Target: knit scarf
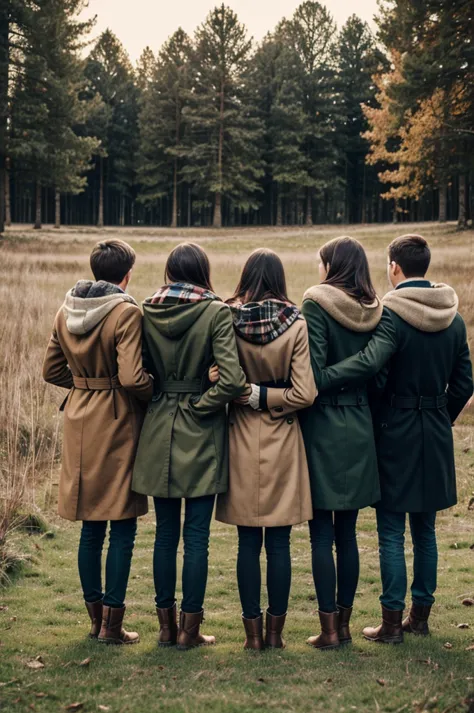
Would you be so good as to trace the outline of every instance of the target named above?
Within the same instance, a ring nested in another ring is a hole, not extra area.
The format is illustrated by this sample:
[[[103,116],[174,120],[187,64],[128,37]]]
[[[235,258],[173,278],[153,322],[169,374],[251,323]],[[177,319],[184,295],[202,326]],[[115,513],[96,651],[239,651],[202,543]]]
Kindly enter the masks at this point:
[[[249,342],[262,345],[272,342],[285,332],[300,317],[300,312],[296,306],[290,303],[269,299],[262,302],[249,303],[244,305],[231,303],[235,332],[243,339]]]
[[[220,301],[219,297],[211,291],[191,284],[181,283],[173,283],[159,288],[153,296],[151,300],[151,304],[191,304],[206,300],[216,300]]]

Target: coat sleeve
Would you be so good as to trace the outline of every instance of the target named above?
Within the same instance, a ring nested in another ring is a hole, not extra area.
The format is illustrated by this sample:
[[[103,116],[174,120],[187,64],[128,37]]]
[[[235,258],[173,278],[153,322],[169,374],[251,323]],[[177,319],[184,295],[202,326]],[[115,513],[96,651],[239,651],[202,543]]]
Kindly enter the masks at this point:
[[[147,401],[151,399],[153,391],[153,381],[143,368],[142,357],[142,316],[140,310],[135,307],[128,307],[120,316],[117,322],[115,332],[117,356],[118,374],[119,380],[122,386],[140,400]]]
[[[317,391],[311,367],[307,325],[303,321],[297,335],[291,360],[291,387],[286,389],[260,387],[265,389],[266,404],[272,418],[281,418],[290,413],[312,405],[317,395]]]
[[[72,388],[73,384],[73,377],[66,358],[59,341],[57,333],[56,319],[44,359],[42,372],[44,380],[48,383],[68,389]]]
[[[212,324],[212,342],[214,359],[219,368],[219,380],[199,397],[191,399],[189,403],[191,409],[202,415],[208,414],[224,408],[227,404],[240,396],[246,390],[246,377],[240,366],[232,317],[230,309],[226,306],[217,312]]]
[[[367,381],[379,373],[396,351],[398,346],[398,338],[396,328],[388,310],[384,310],[381,320],[366,348],[357,354],[323,370],[322,379],[326,388],[344,388],[349,387],[355,382],[362,382]]]
[[[465,324],[462,321],[462,334],[461,343],[453,369],[450,378],[447,391],[448,401],[447,409],[453,424],[473,394],[473,380],[472,365]]]
[[[302,313],[307,323],[309,342],[309,346],[312,370],[318,391],[320,394],[330,387],[329,379],[323,375],[327,361],[328,343],[329,336],[327,322],[324,317],[324,310],[316,303],[312,300],[304,300],[302,307]]]

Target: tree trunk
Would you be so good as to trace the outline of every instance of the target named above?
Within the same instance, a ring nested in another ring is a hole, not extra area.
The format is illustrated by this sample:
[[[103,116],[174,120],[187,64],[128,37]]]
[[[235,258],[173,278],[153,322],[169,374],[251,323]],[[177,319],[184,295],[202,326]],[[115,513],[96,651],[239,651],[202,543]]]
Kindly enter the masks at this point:
[[[97,227],[101,228],[104,227],[104,161],[101,155],[99,162],[100,177],[99,182],[99,201],[98,216]]]
[[[307,191],[307,195],[306,216],[306,226],[310,227],[313,226],[313,221],[312,212],[313,208],[312,193],[312,189],[308,187]]]
[[[10,180],[10,173],[7,167],[5,170],[5,226],[10,227],[12,223],[11,210],[11,203]]]
[[[395,198],[394,202],[393,215],[393,222],[394,224],[398,223],[398,217],[399,219],[398,212],[398,202]]]
[[[1,4],[0,15],[0,234],[4,232],[5,222],[5,192],[6,170],[7,134],[8,128],[8,95],[9,49],[9,7],[10,3],[5,2]]]
[[[282,198],[280,189],[277,183],[277,209],[276,226],[278,227],[282,227],[283,223],[282,202]]]
[[[444,179],[440,184],[439,189],[439,222],[442,223],[446,222],[447,210],[447,183]]]
[[[362,198],[361,222],[363,224],[367,223],[366,222],[366,165],[364,160],[363,169],[363,175]]]
[[[218,228],[222,227],[222,200],[223,166],[223,155],[224,133],[224,91],[225,87],[223,75],[221,79],[220,98],[220,108],[219,131],[218,158],[217,172],[218,174],[218,190],[215,196],[215,202],[213,223],[213,227]]]
[[[172,207],[172,211],[171,228],[177,228],[178,222],[178,161],[176,158],[174,162],[173,177],[173,186]]]
[[[60,192],[56,187],[55,194],[55,220],[54,229],[60,229],[61,225],[61,196]]]
[[[124,228],[125,222],[125,198],[123,194],[120,195],[119,206],[119,225]]]
[[[188,212],[187,223],[188,227],[191,227],[192,219],[192,191],[191,186],[188,186]]]
[[[41,185],[37,180],[36,185],[36,203],[35,218],[34,229],[42,229],[42,189]]]
[[[459,178],[458,203],[458,222],[457,226],[458,230],[464,230],[467,226],[466,203],[466,175],[460,175]]]

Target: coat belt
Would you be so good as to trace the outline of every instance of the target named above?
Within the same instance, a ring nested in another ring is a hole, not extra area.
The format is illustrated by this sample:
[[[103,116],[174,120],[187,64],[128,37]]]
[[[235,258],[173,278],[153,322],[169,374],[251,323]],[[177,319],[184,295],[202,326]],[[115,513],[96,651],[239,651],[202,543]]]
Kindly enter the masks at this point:
[[[190,379],[186,380],[166,380],[159,385],[158,390],[163,393],[178,394],[201,394],[202,387],[201,383],[201,379]]]
[[[389,402],[391,407],[401,409],[423,410],[426,409],[441,409],[447,406],[448,402],[448,398],[446,394],[435,396],[422,396],[406,397],[393,394],[391,397]]]
[[[112,390],[122,388],[117,374],[111,377],[104,377],[92,378],[73,375],[74,388],[81,390],[94,391],[99,391]]]
[[[329,406],[363,406],[368,405],[368,399],[367,394],[363,391],[358,391],[354,392],[348,392],[325,396],[323,395],[317,398],[317,403]]]

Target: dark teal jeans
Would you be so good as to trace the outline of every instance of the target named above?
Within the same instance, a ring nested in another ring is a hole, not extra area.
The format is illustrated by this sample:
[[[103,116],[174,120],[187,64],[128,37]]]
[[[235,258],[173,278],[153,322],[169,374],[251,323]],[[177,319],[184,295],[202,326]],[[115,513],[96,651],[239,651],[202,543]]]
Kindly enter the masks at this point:
[[[379,543],[380,562],[383,594],[379,597],[382,604],[387,610],[399,611],[404,609],[407,589],[407,571],[405,557],[405,539],[406,513],[393,512],[378,506],[377,511],[377,524]],[[428,513],[410,513],[409,518],[414,557],[411,593],[413,602],[423,606],[431,606],[434,602],[434,594],[437,584],[437,570],[438,558],[435,525],[436,512]]]
[[[208,568],[208,552],[211,520],[214,506],[215,495],[185,499],[185,511],[183,528],[184,556],[183,561],[182,584],[183,597],[181,609],[187,613],[196,613],[202,611],[207,582]],[[154,498],[156,517],[156,533],[153,565],[156,596],[156,606],[160,608],[170,608],[174,605],[177,575],[177,556],[181,527],[181,498]]]
[[[267,576],[268,610],[272,616],[281,616],[287,612],[291,581],[290,537],[292,526],[268,527],[264,528],[256,527],[238,526],[239,545],[238,549],[237,572],[238,584],[244,619],[258,618],[261,614],[260,598],[261,594],[261,578],[260,557],[263,541],[265,545],[267,561]]]
[[[103,599],[104,605],[120,609],[124,604],[129,576],[137,526],[137,518],[123,520],[110,522],[109,544],[106,561],[105,574],[105,595],[102,589],[102,554],[107,528],[107,521],[83,521],[78,554],[78,568],[85,601],[90,602],[95,602]]]

